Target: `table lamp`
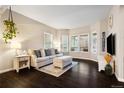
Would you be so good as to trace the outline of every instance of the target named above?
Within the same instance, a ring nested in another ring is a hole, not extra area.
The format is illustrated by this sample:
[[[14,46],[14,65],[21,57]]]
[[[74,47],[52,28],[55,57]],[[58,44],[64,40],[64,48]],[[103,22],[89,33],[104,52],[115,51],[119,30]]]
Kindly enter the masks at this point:
[[[14,49],[16,49],[16,55],[19,55],[19,49],[21,49],[21,43],[17,42],[11,42],[11,43],[10,47]]]

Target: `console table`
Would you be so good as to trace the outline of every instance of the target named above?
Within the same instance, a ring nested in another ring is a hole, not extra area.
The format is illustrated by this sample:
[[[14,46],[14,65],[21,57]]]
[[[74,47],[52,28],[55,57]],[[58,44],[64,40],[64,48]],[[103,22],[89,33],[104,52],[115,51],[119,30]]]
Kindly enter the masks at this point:
[[[13,66],[16,71],[19,72],[20,69],[27,68],[27,66],[30,70],[30,56],[28,55],[18,55],[20,56],[16,56],[14,59]]]

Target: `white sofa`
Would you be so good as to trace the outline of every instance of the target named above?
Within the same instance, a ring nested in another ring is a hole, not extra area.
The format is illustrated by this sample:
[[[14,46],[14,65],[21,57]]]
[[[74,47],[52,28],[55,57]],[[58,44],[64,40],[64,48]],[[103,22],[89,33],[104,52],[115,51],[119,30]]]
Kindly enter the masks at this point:
[[[47,65],[53,63],[53,58],[58,57],[64,56],[63,55],[63,53],[56,54],[55,52],[55,48],[54,50],[53,48],[49,50],[51,50],[51,55],[47,56],[46,57],[45,49],[37,49],[40,50],[42,57],[37,57],[34,52],[34,49],[29,49],[28,52],[31,57],[31,66],[37,68]]]

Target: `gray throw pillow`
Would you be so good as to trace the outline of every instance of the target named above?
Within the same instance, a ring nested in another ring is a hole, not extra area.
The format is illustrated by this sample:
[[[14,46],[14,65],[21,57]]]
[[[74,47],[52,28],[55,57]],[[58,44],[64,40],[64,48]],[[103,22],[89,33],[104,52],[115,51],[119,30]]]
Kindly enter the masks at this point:
[[[51,50],[49,49],[45,49],[45,55],[47,56],[51,56],[52,54],[51,55]]]
[[[56,48],[55,50],[55,54],[59,54],[59,52]]]
[[[34,50],[34,54],[35,54],[37,58],[42,57],[41,52],[40,50]]]

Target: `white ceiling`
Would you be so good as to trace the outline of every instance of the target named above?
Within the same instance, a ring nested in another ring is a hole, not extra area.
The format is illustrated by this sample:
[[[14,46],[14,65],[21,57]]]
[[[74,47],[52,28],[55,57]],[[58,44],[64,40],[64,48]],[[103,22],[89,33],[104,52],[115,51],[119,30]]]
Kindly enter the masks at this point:
[[[106,17],[110,10],[112,6],[102,5],[38,5],[40,6],[36,5],[23,5],[19,6],[19,5],[14,6],[16,5],[12,6],[12,9],[17,12],[26,16],[40,22],[48,25],[55,28],[60,29],[69,29],[76,28],[78,27],[92,24],[99,20],[100,20]]]

